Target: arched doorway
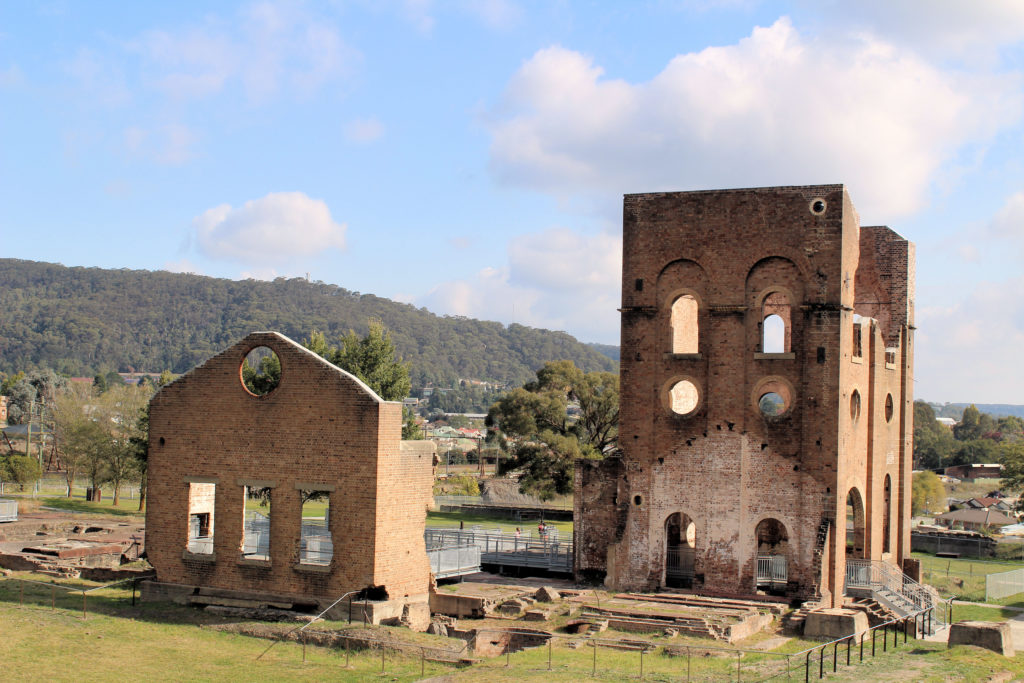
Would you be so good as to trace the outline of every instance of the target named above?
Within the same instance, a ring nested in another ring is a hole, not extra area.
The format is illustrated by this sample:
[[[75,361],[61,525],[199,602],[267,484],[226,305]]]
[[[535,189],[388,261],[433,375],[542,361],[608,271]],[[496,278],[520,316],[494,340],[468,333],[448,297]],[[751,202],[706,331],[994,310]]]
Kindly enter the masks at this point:
[[[883,545],[882,552],[887,553],[891,552],[891,494],[892,482],[890,474],[886,474],[884,481],[883,516],[883,526],[882,535]]]
[[[668,587],[687,588],[692,587],[695,571],[695,554],[696,528],[694,523],[687,515],[677,512],[669,516],[665,522],[666,555],[664,585]]]
[[[756,580],[756,588],[774,591],[780,591],[785,589],[788,583],[788,531],[782,522],[773,518],[767,518],[760,521],[755,529],[755,535],[757,547],[756,559],[757,563]]]
[[[849,490],[846,502],[846,559],[865,559],[865,521],[863,501],[861,495],[855,486]]]

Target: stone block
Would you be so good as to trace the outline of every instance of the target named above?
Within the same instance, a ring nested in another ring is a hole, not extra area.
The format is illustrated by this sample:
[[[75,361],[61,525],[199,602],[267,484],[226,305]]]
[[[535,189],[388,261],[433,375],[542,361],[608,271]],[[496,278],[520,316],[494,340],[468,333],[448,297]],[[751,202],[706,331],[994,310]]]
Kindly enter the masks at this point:
[[[1007,622],[995,622],[963,621],[951,625],[948,643],[949,648],[958,645],[971,645],[987,649],[1012,658],[1015,654],[1011,629]]]
[[[548,603],[557,601],[561,599],[561,596],[558,590],[552,587],[546,586],[541,588],[534,594],[534,598],[539,602],[544,602]]]
[[[814,638],[826,640],[832,640],[847,637],[866,630],[869,628],[867,615],[863,611],[838,608],[829,608],[814,611],[808,614],[805,621],[803,635],[807,638]]]

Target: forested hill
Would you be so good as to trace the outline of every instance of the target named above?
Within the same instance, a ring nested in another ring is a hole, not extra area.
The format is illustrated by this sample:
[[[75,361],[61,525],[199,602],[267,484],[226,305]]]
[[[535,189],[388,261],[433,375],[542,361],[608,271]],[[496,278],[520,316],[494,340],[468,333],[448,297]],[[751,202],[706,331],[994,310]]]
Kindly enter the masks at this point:
[[[280,278],[271,282],[251,280],[238,281],[162,271],[116,270],[74,267],[12,259],[0,259],[0,370],[8,373],[45,366],[70,375],[87,376],[103,370],[184,372],[253,331],[273,329],[301,342],[314,328],[323,331],[332,342],[350,329],[365,335],[370,317],[379,318],[389,328],[401,356],[411,364],[412,385],[450,384],[461,377],[520,384],[534,377],[534,371],[547,360],[570,359],[587,371],[616,369],[616,362],[565,333],[457,317],[442,317],[410,305],[324,283]]]

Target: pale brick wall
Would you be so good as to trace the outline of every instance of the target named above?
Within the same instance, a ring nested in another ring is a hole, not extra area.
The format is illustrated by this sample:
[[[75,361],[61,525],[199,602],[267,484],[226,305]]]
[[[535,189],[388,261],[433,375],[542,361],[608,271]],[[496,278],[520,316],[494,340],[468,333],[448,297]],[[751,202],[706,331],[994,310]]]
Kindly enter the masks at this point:
[[[383,401],[352,376],[277,333],[264,332],[251,335],[160,390],[151,403],[147,528],[147,552],[161,582],[332,599],[348,591],[380,586],[392,597],[427,594],[430,572],[423,544],[426,498],[430,495],[433,461],[428,453],[403,459],[400,448],[401,404]],[[300,566],[301,490],[329,490],[330,530],[335,551],[329,567]],[[266,561],[241,559],[245,486],[272,487],[270,559]],[[190,480],[216,484],[214,555],[195,558],[185,551]],[[246,354],[258,345],[270,347],[281,359],[281,383],[267,395],[255,396],[244,389],[239,375]]]

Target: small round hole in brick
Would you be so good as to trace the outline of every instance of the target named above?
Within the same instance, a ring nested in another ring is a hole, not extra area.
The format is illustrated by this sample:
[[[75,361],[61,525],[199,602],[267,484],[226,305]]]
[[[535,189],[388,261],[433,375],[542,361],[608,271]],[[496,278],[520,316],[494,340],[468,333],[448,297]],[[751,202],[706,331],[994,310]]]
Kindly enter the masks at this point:
[[[687,415],[693,412],[699,403],[699,393],[695,384],[687,380],[682,380],[674,384],[670,390],[670,405],[673,412],[680,415]]]
[[[760,397],[758,404],[760,410],[763,415],[767,417],[772,417],[781,415],[787,411],[788,407],[783,396],[775,392],[767,392]]]
[[[894,405],[893,398],[891,394],[887,394],[884,407],[885,413],[885,419],[887,423],[891,422],[894,414]]]
[[[267,395],[275,389],[279,384],[281,372],[281,366],[279,358],[269,347],[261,346],[251,350],[241,364],[240,373],[243,386],[250,394],[257,396]]]
[[[633,501],[636,506],[640,506],[642,503],[642,496],[638,495],[635,495]]]
[[[815,198],[817,199],[812,200],[810,206],[811,212],[816,215],[820,215],[824,213],[827,207],[825,200],[820,198]]]

